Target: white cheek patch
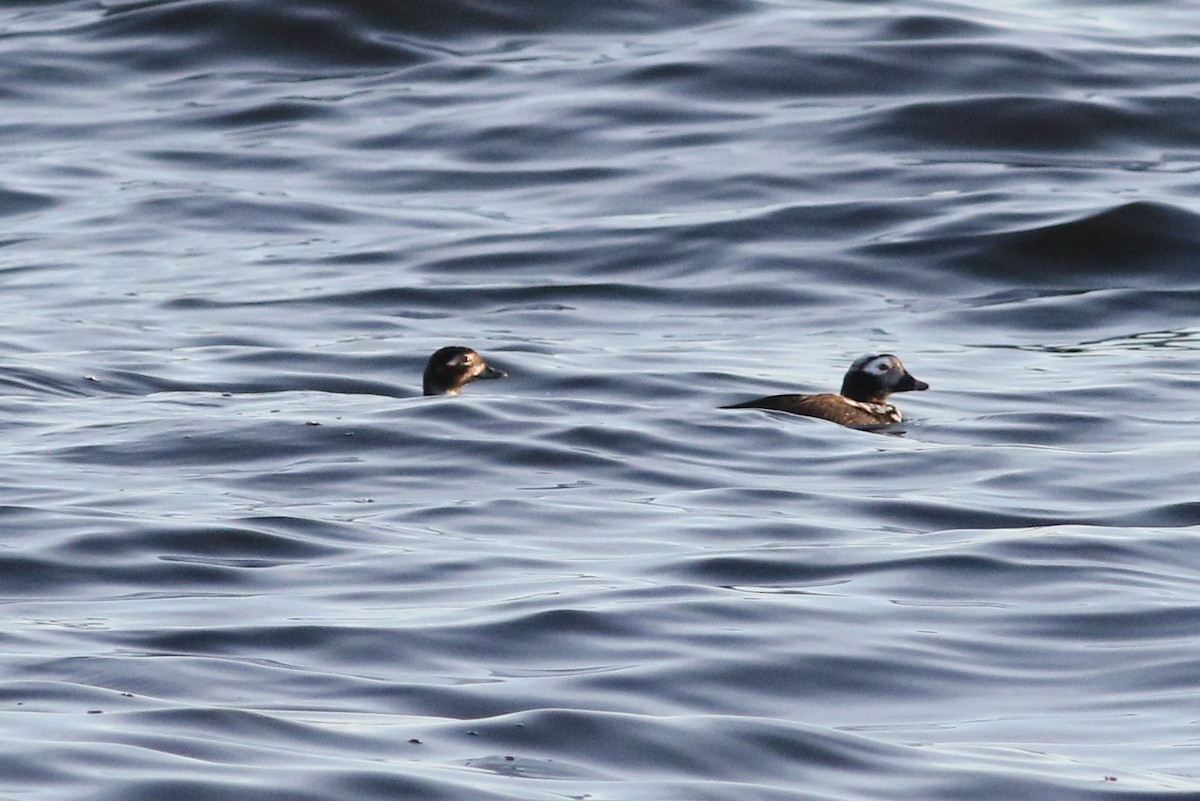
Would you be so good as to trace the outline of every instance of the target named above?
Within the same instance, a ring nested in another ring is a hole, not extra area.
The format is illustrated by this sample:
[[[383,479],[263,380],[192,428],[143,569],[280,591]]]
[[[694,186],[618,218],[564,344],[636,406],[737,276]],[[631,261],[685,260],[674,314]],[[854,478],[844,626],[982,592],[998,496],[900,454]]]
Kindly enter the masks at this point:
[[[885,375],[891,371],[893,366],[890,359],[884,358],[878,358],[868,363],[865,369],[870,372],[880,375]]]
[[[851,370],[861,372],[871,372],[875,370],[874,366],[882,358],[878,355],[868,354],[858,357],[851,365]]]

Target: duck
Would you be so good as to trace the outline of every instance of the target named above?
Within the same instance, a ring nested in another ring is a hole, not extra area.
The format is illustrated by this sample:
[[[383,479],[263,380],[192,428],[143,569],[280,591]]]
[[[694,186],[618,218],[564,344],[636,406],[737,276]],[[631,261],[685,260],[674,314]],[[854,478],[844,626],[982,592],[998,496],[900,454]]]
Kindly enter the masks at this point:
[[[507,377],[506,373],[489,365],[474,349],[462,346],[448,346],[439,349],[430,356],[423,377],[423,392],[424,396],[443,395],[459,395],[466,384],[477,379],[498,379]]]
[[[872,353],[861,356],[854,361],[845,375],[840,393],[774,395],[721,407],[725,409],[752,408],[779,411],[827,420],[852,428],[869,428],[902,422],[903,418],[899,409],[887,400],[889,395],[897,392],[927,390],[929,385],[911,375],[897,356],[886,353]]]

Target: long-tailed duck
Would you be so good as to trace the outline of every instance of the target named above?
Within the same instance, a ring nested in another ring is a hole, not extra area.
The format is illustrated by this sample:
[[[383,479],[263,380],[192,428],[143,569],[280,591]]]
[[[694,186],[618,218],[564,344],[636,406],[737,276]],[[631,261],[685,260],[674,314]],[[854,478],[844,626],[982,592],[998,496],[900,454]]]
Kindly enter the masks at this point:
[[[861,428],[902,422],[900,410],[886,400],[890,393],[928,389],[928,384],[913,377],[896,356],[889,354],[866,354],[855,360],[845,375],[840,394],[827,393],[807,395],[790,394],[770,396],[727,406],[721,408],[754,408],[780,411],[829,420],[848,427]]]
[[[465,384],[478,379],[497,379],[506,377],[506,373],[488,365],[480,355],[471,348],[459,346],[448,346],[440,349],[433,353],[428,362],[423,375],[423,395],[458,395]]]

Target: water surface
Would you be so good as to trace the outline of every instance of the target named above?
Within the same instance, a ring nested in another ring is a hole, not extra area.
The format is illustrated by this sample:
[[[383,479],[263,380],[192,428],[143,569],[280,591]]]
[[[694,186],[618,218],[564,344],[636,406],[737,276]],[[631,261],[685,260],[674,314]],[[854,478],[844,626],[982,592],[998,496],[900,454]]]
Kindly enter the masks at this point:
[[[592,799],[1185,799],[1200,792],[1194,712],[1200,584],[1196,393],[1200,384],[1195,51],[1200,35],[1189,4],[758,2],[722,0],[596,3],[174,0],[137,3],[16,3],[0,12],[3,175],[0,179],[4,475],[0,488],[0,796],[6,799]],[[895,351],[932,391],[897,397],[908,421],[890,436],[720,405],[771,392],[833,390],[856,355]],[[452,398],[419,398],[420,369],[435,348],[469,343],[510,375]]]

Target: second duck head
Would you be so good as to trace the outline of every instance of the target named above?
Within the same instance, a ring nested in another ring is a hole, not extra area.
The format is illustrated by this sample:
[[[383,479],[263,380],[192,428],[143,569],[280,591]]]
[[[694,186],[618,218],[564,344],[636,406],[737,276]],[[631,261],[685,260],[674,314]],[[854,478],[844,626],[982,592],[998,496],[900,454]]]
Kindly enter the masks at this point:
[[[478,379],[497,379],[506,377],[506,373],[489,365],[478,353],[469,347],[457,346],[448,346],[440,349],[431,355],[426,366],[423,377],[423,394],[427,396],[436,395],[458,395],[465,384]]]

